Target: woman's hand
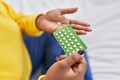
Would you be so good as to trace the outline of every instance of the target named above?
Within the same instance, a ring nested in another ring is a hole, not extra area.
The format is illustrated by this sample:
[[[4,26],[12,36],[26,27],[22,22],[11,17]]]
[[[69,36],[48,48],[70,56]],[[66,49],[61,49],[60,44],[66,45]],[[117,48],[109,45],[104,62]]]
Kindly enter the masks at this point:
[[[83,56],[84,55],[80,55],[77,53],[75,53],[69,56],[62,56],[58,58],[56,63],[51,66],[47,72],[45,78],[44,76],[43,80],[82,80],[83,77],[85,73],[86,69],[86,62]]]
[[[86,34],[86,33],[91,31],[90,27],[88,26],[91,26],[87,23],[76,20],[68,19],[63,16],[65,14],[71,14],[77,11],[77,8],[68,8],[66,9],[57,9],[49,11],[44,15],[39,17],[38,17],[36,21],[37,21],[36,24],[37,24],[37,28],[46,32],[51,33],[52,33],[61,27],[62,27],[67,24],[70,24],[74,30],[75,30],[77,34]]]

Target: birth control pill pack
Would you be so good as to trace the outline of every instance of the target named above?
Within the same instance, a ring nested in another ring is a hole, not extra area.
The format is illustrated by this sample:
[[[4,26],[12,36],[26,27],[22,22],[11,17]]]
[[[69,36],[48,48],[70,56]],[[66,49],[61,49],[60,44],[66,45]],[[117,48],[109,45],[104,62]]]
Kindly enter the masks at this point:
[[[63,27],[55,31],[53,34],[55,38],[64,51],[67,56],[68,54],[68,56],[77,51],[82,50],[86,50],[87,48],[87,46],[85,44],[76,33],[68,23],[67,25],[66,25]]]

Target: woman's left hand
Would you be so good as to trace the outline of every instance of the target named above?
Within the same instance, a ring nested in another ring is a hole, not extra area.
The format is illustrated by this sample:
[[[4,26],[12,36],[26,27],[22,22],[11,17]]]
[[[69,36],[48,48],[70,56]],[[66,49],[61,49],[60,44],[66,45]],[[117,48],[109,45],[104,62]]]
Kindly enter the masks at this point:
[[[68,19],[63,16],[65,14],[71,14],[76,12],[77,10],[77,8],[68,8],[66,9],[56,9],[48,11],[45,15],[38,17],[36,21],[38,22],[36,22],[37,24],[37,28],[44,31],[49,33],[53,33],[53,32],[67,24],[70,24],[77,34],[81,34],[82,35],[86,34],[86,33],[91,31],[90,27],[89,26],[91,25],[85,22],[83,22],[76,20]]]

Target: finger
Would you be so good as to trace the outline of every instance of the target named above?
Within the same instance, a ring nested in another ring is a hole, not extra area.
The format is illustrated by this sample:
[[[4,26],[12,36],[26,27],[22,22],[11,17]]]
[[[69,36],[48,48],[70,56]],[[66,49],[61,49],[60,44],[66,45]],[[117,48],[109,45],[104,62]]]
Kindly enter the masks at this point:
[[[80,77],[84,76],[85,73],[86,72],[86,66],[87,66],[86,60],[84,59],[84,57],[82,57],[82,59],[80,59],[80,61],[77,63],[77,65],[72,67],[75,74],[76,74],[76,76],[79,76]],[[80,75],[81,75],[81,76]]]
[[[63,16],[63,14],[68,14],[76,12],[78,8],[67,8],[65,9],[59,9],[59,10]]]
[[[59,61],[64,59],[68,56],[64,55],[60,55],[60,56],[56,58],[56,61]]]
[[[73,30],[79,35],[86,35],[87,33],[87,32],[83,30],[79,30],[75,29]]]
[[[82,70],[77,68],[78,67],[73,67],[74,74],[75,74],[78,79],[79,80],[81,80],[81,77],[82,79],[85,74],[86,69]]]
[[[90,32],[93,30],[89,27],[83,26],[81,25],[71,24],[72,28],[75,29],[82,30]]]
[[[84,75],[86,71],[87,63],[84,57],[82,55],[82,57],[79,62],[78,66],[78,70],[82,73],[84,74],[82,75]],[[80,74],[79,71],[78,73]]]
[[[78,24],[83,26],[87,26],[85,27],[90,26],[90,24],[85,22],[83,22],[76,20],[69,20],[70,22],[70,24]]]
[[[72,68],[74,72],[75,74],[78,69],[77,67],[72,67]]]
[[[62,59],[62,63],[65,65],[63,66],[70,67],[74,64],[78,62],[81,58],[81,54],[80,56],[79,53],[73,53],[73,54],[69,56],[63,60]]]

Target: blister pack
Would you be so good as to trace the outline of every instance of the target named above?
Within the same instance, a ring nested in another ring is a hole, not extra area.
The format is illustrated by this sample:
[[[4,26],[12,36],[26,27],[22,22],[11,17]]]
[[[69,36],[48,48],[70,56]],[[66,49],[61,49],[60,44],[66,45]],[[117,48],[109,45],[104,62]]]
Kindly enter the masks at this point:
[[[68,54],[68,56],[77,51],[80,51],[88,49],[87,48],[87,46],[85,44],[77,34],[68,23],[67,25],[66,25],[63,27],[55,31],[53,34],[55,38],[58,42],[59,44],[62,48],[66,54],[67,56]]]

